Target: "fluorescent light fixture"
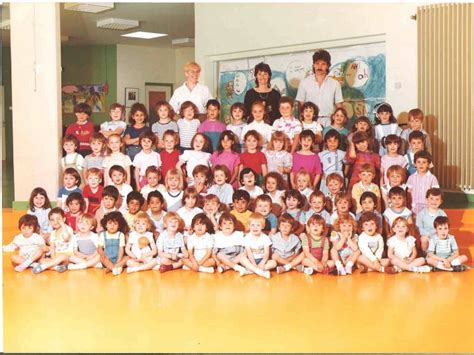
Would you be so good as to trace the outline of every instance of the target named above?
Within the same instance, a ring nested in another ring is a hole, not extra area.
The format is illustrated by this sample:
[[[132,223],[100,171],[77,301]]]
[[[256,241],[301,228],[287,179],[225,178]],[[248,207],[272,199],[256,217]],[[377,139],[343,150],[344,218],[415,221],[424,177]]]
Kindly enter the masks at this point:
[[[146,32],[138,31],[133,33],[125,34],[124,34],[120,36],[127,37],[136,38],[147,39],[151,39],[160,37],[167,36],[167,34],[158,33]]]
[[[105,18],[107,19],[98,20],[97,23],[97,27],[100,28],[115,30],[128,30],[134,28],[139,27],[139,21],[135,20],[122,19],[116,18]]]
[[[172,45],[175,46],[191,47],[194,46],[195,40],[194,42],[194,38],[178,38],[172,40]]]
[[[98,13],[109,10],[114,8],[114,3],[91,3],[85,2],[83,3],[64,3],[64,9],[67,10],[82,12],[93,13]]]

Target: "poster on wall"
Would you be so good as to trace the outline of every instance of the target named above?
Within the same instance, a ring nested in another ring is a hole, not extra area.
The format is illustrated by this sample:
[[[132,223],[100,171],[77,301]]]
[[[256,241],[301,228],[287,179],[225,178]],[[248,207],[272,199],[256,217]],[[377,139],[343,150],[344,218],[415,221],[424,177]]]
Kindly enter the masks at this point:
[[[74,113],[74,105],[81,103],[86,103],[92,108],[92,112],[99,113],[104,113],[106,104],[105,98],[106,94],[105,95],[104,85],[64,85],[62,88],[62,113]]]
[[[386,94],[386,69],[385,42],[334,48],[325,48],[331,55],[331,64],[329,76],[335,79],[341,84],[345,107],[352,123],[357,117],[364,115],[374,120],[373,109],[376,104],[385,100]],[[223,116],[226,122],[230,122],[229,108],[234,102],[244,102],[245,93],[255,85],[255,80],[253,70],[256,64],[263,61],[271,67],[272,73],[271,83],[272,87],[279,91],[282,96],[290,96],[295,98],[301,80],[312,74],[312,59],[314,51],[308,51],[224,61],[218,62],[218,94],[222,107]]]

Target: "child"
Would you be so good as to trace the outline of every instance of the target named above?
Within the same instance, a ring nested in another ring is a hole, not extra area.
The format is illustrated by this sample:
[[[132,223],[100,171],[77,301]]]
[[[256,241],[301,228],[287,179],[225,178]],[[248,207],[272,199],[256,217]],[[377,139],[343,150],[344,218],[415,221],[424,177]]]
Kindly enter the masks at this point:
[[[360,132],[356,132],[353,137],[350,145],[346,155],[346,159],[349,164],[352,165],[352,174],[350,179],[348,188],[348,192],[351,193],[353,185],[360,181],[359,174],[364,164],[368,164],[372,165],[375,171],[380,171],[381,165],[381,160],[379,155],[375,153],[370,150],[369,139],[366,133]],[[381,179],[376,176],[375,181],[379,181]]]
[[[66,168],[63,173],[63,187],[59,189],[57,199],[57,203],[58,207],[62,208],[67,209],[66,202],[67,197],[71,194],[75,192],[82,193],[82,190],[78,187],[81,183],[81,178],[79,173],[76,169],[72,168]]]
[[[381,194],[378,185],[373,182],[376,175],[373,165],[367,163],[362,165],[359,171],[359,182],[353,185],[352,192],[352,197],[356,202],[356,212],[360,212],[362,209],[360,203],[360,197],[363,192],[370,191],[374,193],[377,197],[377,209],[380,210],[381,206],[380,202]]]
[[[63,141],[63,148],[66,154],[61,160],[61,165],[63,170],[67,168],[73,168],[80,172],[81,172],[84,159],[83,156],[76,152],[79,145],[79,141],[74,135],[70,134],[64,136]]]
[[[305,198],[308,201],[309,197],[313,191],[311,181],[311,177],[310,175],[307,171],[303,170],[299,170],[301,171],[297,172],[295,178],[296,188]]]
[[[270,141],[272,132],[272,126],[266,123],[269,119],[268,115],[266,112],[265,105],[262,101],[258,101],[253,102],[251,108],[251,114],[248,121],[248,124],[243,128],[242,135],[244,138],[244,144],[246,140],[246,134],[251,131],[255,131],[262,137],[259,140],[261,146],[265,148],[268,142]]]
[[[447,217],[439,216],[434,221],[434,226],[436,230],[436,234],[430,239],[429,246],[427,252],[427,263],[435,268],[440,270],[460,272],[467,269],[465,265],[463,265],[468,259],[466,255],[460,255],[458,247],[454,236],[449,233],[449,221]]]
[[[326,235],[327,231],[324,219],[318,215],[314,215],[307,221],[306,228],[306,233],[302,233],[301,238],[304,256],[302,261],[302,265],[297,268],[298,271],[310,275],[315,271],[325,274],[329,274],[334,265],[334,261],[329,260],[329,240]]]
[[[99,169],[102,174],[103,172],[103,166],[104,154],[107,141],[105,137],[100,133],[94,133],[91,135],[90,144],[92,153],[86,156],[83,161],[82,166],[83,167],[82,172],[84,180],[87,180],[87,173],[89,169],[94,168]]]
[[[207,118],[199,125],[198,132],[206,135],[209,140],[212,151],[216,150],[220,141],[220,137],[222,132],[226,131],[226,125],[220,121],[220,104],[218,100],[212,99],[207,102],[206,106],[207,114]]]
[[[124,136],[124,142],[126,145],[126,150],[129,157],[132,162],[136,155],[140,152],[142,148],[140,145],[140,136],[144,133],[151,133],[151,129],[147,126],[148,118],[148,113],[146,107],[140,103],[136,103],[132,105],[129,115],[129,119],[130,125],[125,129]]]
[[[343,276],[352,274],[354,264],[355,264],[360,254],[358,246],[357,223],[352,217],[343,217],[336,220],[334,224],[334,231],[331,232],[330,240],[332,244],[332,247],[330,252],[332,260],[334,260],[337,272],[337,274]]]
[[[140,192],[143,196],[146,200],[147,198],[149,193],[153,191],[164,190],[164,185],[160,184],[161,177],[160,170],[155,166],[149,166],[145,171],[145,175],[147,183],[146,185],[141,188]]]
[[[391,262],[386,258],[381,258],[384,250],[384,241],[382,236],[378,232],[379,229],[378,220],[375,214],[369,212],[362,215],[359,221],[359,228],[361,232],[359,236],[358,244],[361,254],[356,261],[360,264],[361,272],[362,273],[369,271],[377,271],[383,273],[396,273],[396,270],[389,266]]]
[[[90,138],[94,131],[94,127],[93,123],[88,121],[92,113],[92,109],[88,104],[84,103],[80,103],[74,106],[74,113],[76,117],[76,122],[69,125],[65,131],[65,135],[73,134],[79,141],[78,152],[80,154],[84,157],[91,153],[90,142]]]
[[[263,232],[269,235],[273,235],[277,231],[277,227],[278,221],[276,216],[272,212],[272,205],[271,198],[267,195],[261,195],[256,198],[255,205],[255,212],[260,213],[265,219],[265,225],[263,229]]]
[[[282,176],[287,182],[288,178],[288,174],[291,172],[292,164],[292,155],[288,151],[289,146],[289,142],[288,138],[285,133],[280,131],[277,131],[272,134],[271,139],[267,146],[267,148],[264,152],[267,160],[267,168],[268,172],[276,172],[282,175]],[[299,140],[299,133],[298,138]]]
[[[393,187],[389,193],[390,207],[386,208],[383,214],[385,223],[384,230],[386,236],[393,234],[393,232],[390,228],[398,217],[401,217],[405,219],[410,227],[410,230],[413,226],[414,222],[413,223],[412,213],[406,206],[406,191],[400,187]]]
[[[159,266],[159,270],[161,273],[182,267],[183,263],[182,258],[188,258],[188,253],[185,247],[183,235],[178,231],[184,223],[177,213],[173,212],[168,212],[164,219],[165,230],[161,233],[157,243],[158,254],[157,261]]]
[[[156,260],[154,257],[157,253],[157,248],[153,236],[154,225],[147,214],[144,212],[140,212],[135,215],[133,224],[134,226],[134,230],[130,232],[129,236],[127,240],[125,250],[129,258],[126,263],[127,265],[127,273],[131,273],[140,271],[151,270],[156,264]]]
[[[18,248],[19,248],[19,254],[11,256],[11,261],[15,271],[22,272],[31,265],[42,258],[46,248],[44,239],[39,235],[40,227],[38,223],[38,219],[34,215],[26,214],[19,218],[18,226],[21,233],[15,236],[11,243],[3,247],[3,252],[12,252]]]
[[[312,131],[315,137],[315,143],[318,147],[324,138],[322,136],[323,128],[321,124],[317,122],[319,112],[319,108],[312,102],[309,101],[304,103],[300,112],[300,120],[302,123],[302,130],[308,130]]]
[[[216,262],[212,257],[212,252],[214,244],[214,240],[212,234],[214,234],[213,224],[210,220],[204,213],[199,213],[192,219],[191,228],[194,233],[189,236],[187,240],[187,248],[189,256],[183,259],[183,269],[190,269],[197,272],[213,273]]]
[[[426,193],[426,197],[427,207],[423,208],[416,216],[416,225],[420,234],[421,247],[422,251],[426,253],[426,251],[428,248],[430,239],[436,232],[436,230],[433,223],[436,218],[440,216],[447,217],[446,213],[441,209],[439,208],[443,201],[443,197],[441,189],[437,188],[430,188]]]
[[[244,190],[248,192],[250,196],[251,200],[256,198],[264,193],[262,189],[258,186],[256,186],[257,176],[255,172],[250,168],[244,168],[240,173],[239,181],[242,187],[241,186],[240,190]]]
[[[183,189],[184,183],[184,179],[182,174],[180,170],[176,169],[173,169],[168,171],[165,177],[165,190],[161,192],[165,200],[167,208],[167,212],[176,212],[182,205]]]
[[[176,163],[176,168],[179,169],[186,163],[187,180],[188,184],[193,185],[193,177],[192,173],[194,168],[198,165],[204,165],[209,166],[211,154],[209,152],[210,144],[208,139],[205,134],[200,133],[196,133],[192,139],[191,143],[192,149],[186,149],[183,154],[179,156],[179,160],[177,164]]]
[[[311,186],[316,188],[320,180],[321,174],[322,173],[321,166],[321,162],[318,155],[313,152],[313,145],[315,141],[314,134],[308,130],[304,130],[300,135],[300,150],[293,153],[293,164],[290,176],[291,185],[294,189],[296,186],[296,174],[301,170],[306,170],[310,174],[311,178]]]
[[[51,204],[46,191],[42,187],[34,188],[30,195],[27,214],[35,216],[37,218],[40,229],[39,232],[46,242],[49,238],[49,234],[52,230],[49,221],[48,215],[51,209]]]
[[[107,214],[104,217],[101,221],[102,231],[99,235],[97,252],[100,256],[100,262],[104,267],[105,274],[112,272],[114,276],[121,275],[123,268],[129,258],[125,254],[125,236],[128,232],[128,225],[124,218],[120,212],[115,211]]]
[[[345,152],[339,149],[338,148],[340,144],[341,140],[341,135],[335,130],[331,130],[326,133],[324,137],[324,141],[325,149],[321,152],[318,155],[322,165],[323,177],[322,175],[320,190],[326,195],[329,191],[326,184],[326,177],[332,173],[336,173],[343,177],[344,177],[344,168],[347,163],[345,156]]]
[[[154,167],[158,168],[161,166],[161,162],[160,155],[152,149],[156,142],[156,136],[151,132],[143,132],[139,137],[139,143],[142,148],[142,150],[134,156],[133,163],[132,163],[135,168],[134,175],[136,187],[139,192],[147,184],[146,171],[147,167]]]
[[[158,101],[155,106],[155,113],[159,120],[152,125],[151,130],[156,137],[157,147],[161,150],[165,148],[163,138],[164,140],[164,133],[169,130],[178,133],[178,126],[176,122],[172,118],[174,114],[172,107],[168,102],[164,101]]]
[[[339,150],[346,151],[347,143],[347,137],[349,132],[345,126],[348,120],[348,116],[347,112],[344,108],[340,107],[341,108],[337,108],[331,116],[331,125],[324,127],[323,132],[323,140],[326,134],[332,130],[337,131],[341,137],[338,148]]]
[[[305,213],[302,208],[305,204],[305,199],[298,190],[294,189],[286,191],[284,196],[285,212],[287,213],[301,225],[295,230],[295,234],[299,235],[303,231],[303,227],[306,222]]]
[[[250,196],[248,192],[244,190],[236,190],[232,196],[233,204],[233,208],[230,213],[235,217],[239,224],[236,224],[236,228],[244,232],[248,232],[249,228],[249,219],[252,212],[247,209],[250,201]]]
[[[381,159],[381,185],[385,185],[388,179],[386,173],[391,166],[398,165],[404,168],[407,166],[408,162],[405,156],[400,155],[399,152],[401,148],[402,142],[401,138],[398,135],[391,134],[386,137],[384,142],[386,153]]]
[[[265,225],[265,218],[259,213],[251,213],[249,220],[249,232],[244,239],[244,244],[246,251],[246,255],[242,257],[241,262],[247,270],[265,278],[270,279],[271,275],[269,270],[275,268],[277,264],[275,260],[270,259],[270,247],[272,243],[269,237],[262,232]],[[248,274],[245,271],[241,276]]]
[[[112,166],[118,165],[124,168],[126,172],[126,183],[130,184],[131,179],[130,178],[130,167],[132,163],[129,156],[122,153],[123,143],[121,137],[118,135],[113,134],[109,136],[107,142],[108,154],[104,157],[102,165],[104,169],[104,179],[105,177],[104,185],[106,186],[111,184],[109,171]]]
[[[428,151],[431,155],[431,145],[430,138],[427,132],[423,128],[424,114],[421,109],[416,108],[408,111],[408,123],[409,127],[404,129],[401,133],[400,137],[404,140],[404,147],[403,151],[406,151],[410,134],[415,131],[420,131],[424,136],[424,142],[422,150]]]
[[[229,183],[230,178],[230,174],[227,166],[223,165],[215,165],[212,170],[214,184],[209,188],[208,193],[216,195],[222,203],[229,205],[232,203],[232,197],[234,190]]]
[[[351,212],[350,211],[352,207],[352,203],[353,201],[350,195],[341,193],[342,194],[337,195],[335,199],[335,210],[331,215],[330,220],[330,224],[333,225],[336,220],[345,216],[345,217],[349,216],[355,219],[355,215]]]
[[[161,174],[164,179],[168,171],[175,168],[179,160],[179,152],[177,148],[179,145],[179,137],[177,133],[172,130],[167,130],[163,135],[163,144],[164,148],[160,150],[160,157],[162,165],[161,168]]]
[[[204,197],[203,206],[203,211],[212,223],[215,231],[219,230],[219,222],[218,222],[220,218],[223,213],[221,210],[222,206],[220,200],[216,195],[212,194],[208,194]]]
[[[379,155],[382,156],[386,154],[386,150],[384,147],[384,141],[386,136],[393,134],[399,136],[401,135],[401,130],[393,113],[393,110],[390,104],[384,102],[378,105],[376,111],[376,124],[374,128],[375,132],[375,139],[378,141],[380,146],[379,151]]]
[[[198,214],[204,211],[200,208],[196,207],[198,195],[197,190],[193,187],[187,187],[183,194],[182,201],[182,207],[177,210],[177,213],[184,222],[184,228],[185,232],[189,233],[191,229],[191,224],[194,217]]]
[[[326,178],[326,184],[328,192],[324,194],[328,200],[331,201],[332,206],[330,210],[332,212],[336,211],[335,210],[335,200],[338,195],[343,192],[344,186],[344,178],[340,175],[337,173],[330,173]]]
[[[287,188],[287,185],[280,174],[276,172],[269,172],[264,179],[264,186],[266,194],[271,197],[272,203],[280,206],[280,209],[283,204],[283,197]]]
[[[109,170],[109,175],[112,185],[116,187],[121,197],[119,210],[124,214],[127,210],[126,199],[129,193],[133,191],[132,187],[127,183],[126,184],[127,178],[127,172],[123,167],[118,165],[113,165]]]
[[[200,164],[200,165],[195,166],[192,173],[193,179],[193,187],[195,188],[199,195],[204,195],[208,193],[209,178],[210,174],[210,170],[208,166]]]
[[[305,220],[309,220],[310,217],[314,215],[318,215],[322,217],[325,221],[326,225],[329,226],[330,224],[331,216],[325,208],[325,198],[324,194],[320,191],[315,190],[311,193],[308,200],[309,201],[310,209],[305,212]]]
[[[133,231],[135,223],[135,218],[142,209],[145,202],[145,200],[141,193],[137,191],[132,191],[126,195],[126,204],[127,208],[126,211],[121,211],[127,223],[130,230]]]
[[[270,236],[272,244],[272,258],[277,264],[276,270],[278,274],[286,272],[298,267],[301,263],[304,257],[304,253],[303,253],[300,239],[294,234],[292,232],[295,226],[295,220],[288,214],[283,214],[278,221],[279,232]]]
[[[294,99],[289,96],[284,96],[280,98],[279,105],[279,109],[281,117],[273,122],[272,131],[275,132],[283,132],[287,136],[289,140],[290,152],[293,153],[296,151],[297,146],[299,142],[299,136],[302,131],[302,125],[300,121],[296,119],[293,115],[294,103]]]
[[[364,116],[360,116],[354,121],[354,125],[352,126],[351,133],[347,136],[348,144],[352,143],[353,135],[357,132],[365,132],[369,140],[369,144],[371,145],[374,152],[379,152],[379,145],[375,138],[374,130],[371,121],[368,117]]]
[[[69,195],[66,200],[67,211],[65,212],[65,216],[67,225],[71,227],[74,232],[77,232],[77,219],[83,214],[85,203],[83,198],[80,193],[75,192]]]
[[[411,196],[413,214],[416,214],[426,207],[426,192],[431,188],[440,188],[437,178],[428,170],[432,160],[430,153],[424,151],[416,152],[414,159],[416,168],[416,173],[408,177],[407,184],[408,192]]]
[[[179,134],[179,139],[181,151],[188,150],[192,148],[191,142],[193,138],[198,131],[200,125],[200,121],[196,118],[199,113],[198,109],[195,104],[190,101],[184,101],[180,108],[180,114],[181,118],[177,122]]]
[[[100,126],[100,133],[106,138],[113,134],[117,135],[122,136],[124,132],[127,127],[126,122],[122,120],[124,112],[124,107],[119,103],[114,103],[110,105],[109,112],[110,121],[103,122]]]
[[[268,173],[267,164],[267,160],[265,154],[261,150],[262,137],[257,131],[253,130],[248,130],[244,136],[244,140],[246,148],[246,152],[240,154],[240,159],[239,176],[242,176],[242,169],[249,168],[253,170],[257,176],[256,177],[256,182],[259,186],[263,181],[263,177]]]
[[[243,144],[243,133],[242,135],[243,130],[246,125],[244,121],[245,113],[245,107],[243,103],[237,102],[230,107],[231,123],[227,125],[226,129],[232,131],[238,139],[238,153],[242,152]]]
[[[97,224],[96,230],[98,233],[103,230],[102,227],[101,221],[106,214],[116,211],[116,205],[118,201],[120,196],[119,192],[115,186],[105,186],[102,194],[101,207],[96,211],[95,216]]]
[[[415,154],[423,150],[425,139],[425,137],[421,131],[413,131],[409,136],[409,147],[405,156],[408,163],[407,167],[406,167],[409,175],[416,173],[415,159],[414,158]],[[430,168],[434,167],[430,163]]]
[[[383,224],[383,217],[380,213],[376,208],[377,207],[378,199],[376,195],[373,192],[369,191],[364,191],[360,197],[360,198],[359,202],[361,206],[361,211],[356,214],[356,221],[358,222],[363,214],[367,212],[370,212],[375,214],[381,227]]]
[[[244,273],[246,269],[239,264],[244,255],[244,236],[242,231],[236,231],[235,229],[237,222],[236,218],[231,213],[223,213],[219,220],[220,231],[217,232],[214,237],[214,246],[212,255],[217,265],[217,272],[222,273],[226,270],[232,269],[240,273]]]
[[[162,195],[159,191],[153,191],[148,194],[147,199],[147,204],[148,208],[147,213],[153,222],[155,227],[154,233],[155,239],[163,232],[164,228],[164,218],[166,215],[166,211],[163,210],[164,205],[165,201]]]
[[[235,183],[237,179],[239,170],[240,163],[240,159],[239,155],[241,150],[240,150],[237,137],[231,130],[226,130],[222,132],[219,138],[219,142],[217,146],[217,150],[214,151],[210,159],[211,166],[224,165],[228,168],[230,181],[229,182],[231,185]]]
[[[405,185],[406,177],[406,169],[402,168],[402,166],[394,165],[387,169],[386,176],[387,174],[387,180],[386,184],[381,186],[381,195],[384,202],[384,207],[390,207],[390,202],[388,198],[388,194],[391,188],[398,186],[405,190],[406,190],[406,183]]]
[[[97,168],[91,168],[87,170],[85,175],[87,184],[84,188],[82,195],[84,199],[85,203],[85,211],[90,214],[94,215],[100,206],[100,202],[104,187],[100,184],[102,180],[100,170]]]
[[[80,216],[78,220],[78,232],[73,236],[72,241],[73,254],[69,258],[68,270],[79,270],[94,267],[101,267],[100,260],[100,256],[97,251],[98,241],[98,235],[92,231],[96,226],[96,220],[94,216],[86,213]]]
[[[431,267],[425,265],[425,259],[422,257],[417,258],[416,240],[413,236],[409,235],[409,231],[410,227],[407,221],[404,217],[397,217],[391,226],[392,236],[387,242],[388,250],[388,257],[396,272],[406,271],[422,273],[431,272]]]

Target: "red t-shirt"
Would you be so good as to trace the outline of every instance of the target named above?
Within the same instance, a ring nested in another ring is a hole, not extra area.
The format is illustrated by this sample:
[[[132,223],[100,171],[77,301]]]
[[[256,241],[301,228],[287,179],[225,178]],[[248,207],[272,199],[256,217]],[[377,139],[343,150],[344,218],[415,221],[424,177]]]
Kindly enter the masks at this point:
[[[243,163],[243,168],[250,168],[256,172],[256,174],[261,175],[262,173],[262,166],[263,164],[267,164],[267,160],[265,154],[260,151],[258,151],[254,153],[245,152],[240,154],[240,161],[242,165]]]
[[[66,130],[65,134],[71,134],[75,136],[79,141],[79,150],[90,150],[90,143],[89,141],[91,136],[94,132],[94,126],[92,122],[87,122],[82,125],[75,123],[70,124]]]
[[[72,216],[70,212],[65,212],[65,214],[66,224],[70,226],[73,230],[75,232],[77,232],[77,220],[79,219],[80,215],[76,216]]]
[[[104,187],[99,185],[97,191],[93,193],[89,185],[86,185],[83,190],[82,194],[84,199],[87,198],[89,201],[88,210],[87,208],[87,213],[94,215],[97,210],[100,206],[103,191]]]
[[[161,164],[162,162],[161,168],[162,180],[163,182],[167,172],[172,169],[175,168],[179,160],[179,151],[175,149],[170,153],[169,153],[164,149],[160,151]]]

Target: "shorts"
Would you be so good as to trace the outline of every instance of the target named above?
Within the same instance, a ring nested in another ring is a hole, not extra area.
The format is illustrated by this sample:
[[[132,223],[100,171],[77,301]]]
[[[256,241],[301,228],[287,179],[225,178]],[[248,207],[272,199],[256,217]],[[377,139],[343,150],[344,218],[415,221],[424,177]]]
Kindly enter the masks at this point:
[[[232,247],[222,248],[218,249],[216,254],[218,254],[220,253],[229,258],[233,258],[237,256],[242,253],[243,249],[243,247],[239,246],[234,246]]]
[[[260,262],[264,259],[262,258],[255,258],[255,261],[257,265],[261,263]]]

